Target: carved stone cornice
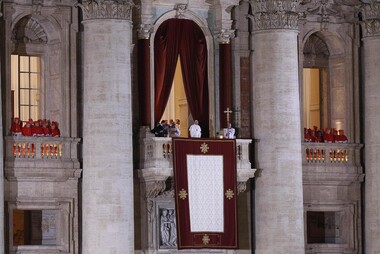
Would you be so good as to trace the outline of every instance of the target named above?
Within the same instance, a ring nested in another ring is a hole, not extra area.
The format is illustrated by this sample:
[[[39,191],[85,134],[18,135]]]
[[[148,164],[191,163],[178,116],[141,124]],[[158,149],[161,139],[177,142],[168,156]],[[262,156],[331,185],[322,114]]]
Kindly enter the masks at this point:
[[[371,2],[370,4],[363,4],[361,8],[361,12],[362,14],[363,20],[361,23],[362,28],[364,37],[379,36],[380,36],[380,3]]]
[[[251,0],[250,3],[252,10],[253,15],[247,15],[252,21],[254,31],[274,29],[288,29],[297,30],[298,28],[299,13],[296,10],[300,0]]]
[[[149,39],[151,34],[152,33],[154,29],[153,30],[153,25],[149,24],[141,24],[139,28],[138,29],[138,39]]]
[[[219,43],[220,44],[229,44],[231,39],[235,37],[235,30],[228,29],[222,29],[220,30],[215,32],[216,39]]]
[[[83,0],[82,3],[78,3],[74,6],[80,7],[83,13],[83,20],[104,19],[118,19],[131,21],[132,15],[132,7],[139,7],[134,4],[132,0]]]

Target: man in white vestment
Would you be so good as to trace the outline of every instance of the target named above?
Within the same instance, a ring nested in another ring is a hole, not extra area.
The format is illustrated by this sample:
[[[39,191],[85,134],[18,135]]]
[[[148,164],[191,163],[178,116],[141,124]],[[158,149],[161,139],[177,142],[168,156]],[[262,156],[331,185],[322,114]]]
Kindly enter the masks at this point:
[[[234,139],[235,137],[235,130],[232,126],[230,122],[228,125],[228,128],[225,128],[224,131],[224,138],[229,139]]]
[[[193,125],[191,125],[189,129],[190,133],[190,137],[195,138],[200,138],[201,136],[201,129],[199,125],[198,124],[198,120],[195,120]]]

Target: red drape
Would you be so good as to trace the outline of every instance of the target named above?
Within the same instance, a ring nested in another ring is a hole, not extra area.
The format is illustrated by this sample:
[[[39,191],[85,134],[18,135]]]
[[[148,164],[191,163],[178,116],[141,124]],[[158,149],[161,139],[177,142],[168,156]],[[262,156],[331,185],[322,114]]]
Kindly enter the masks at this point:
[[[149,43],[149,39],[139,39],[138,42],[138,76],[140,109],[140,126],[150,126],[151,118],[150,90],[150,60]]]
[[[170,93],[177,61],[179,55],[180,55],[185,91],[190,111],[194,119],[197,119],[201,125],[204,136],[208,136],[208,125],[209,117],[208,94],[207,63],[207,46],[205,38],[200,28],[192,20],[178,19],[169,19],[162,24],[158,29],[155,38],[155,122],[157,123],[161,118],[164,112]]]
[[[228,128],[226,115],[224,112],[227,108],[232,109],[232,89],[231,66],[231,44],[219,44],[220,51],[219,58],[220,74],[220,78],[219,76],[220,82],[219,90],[220,96],[220,126],[222,128]],[[231,114],[230,116],[229,122],[232,123]]]

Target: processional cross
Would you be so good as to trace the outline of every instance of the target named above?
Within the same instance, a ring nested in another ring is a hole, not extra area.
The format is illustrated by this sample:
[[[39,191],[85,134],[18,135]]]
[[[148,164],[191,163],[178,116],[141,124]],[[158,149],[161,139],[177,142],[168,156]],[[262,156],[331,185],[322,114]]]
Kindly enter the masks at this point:
[[[232,114],[232,112],[229,108],[228,106],[227,109],[223,112],[226,114],[227,126],[230,122],[230,114]]]

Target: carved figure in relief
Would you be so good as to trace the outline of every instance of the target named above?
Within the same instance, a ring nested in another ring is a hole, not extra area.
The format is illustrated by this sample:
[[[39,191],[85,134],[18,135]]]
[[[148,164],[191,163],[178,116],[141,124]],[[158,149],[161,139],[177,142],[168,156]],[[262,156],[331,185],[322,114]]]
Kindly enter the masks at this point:
[[[177,234],[176,227],[175,214],[175,210],[173,209],[163,209],[161,210],[160,221],[160,245],[162,246],[173,247],[177,245]]]

